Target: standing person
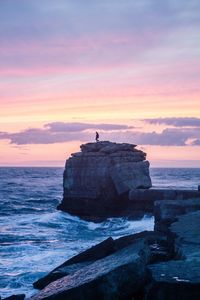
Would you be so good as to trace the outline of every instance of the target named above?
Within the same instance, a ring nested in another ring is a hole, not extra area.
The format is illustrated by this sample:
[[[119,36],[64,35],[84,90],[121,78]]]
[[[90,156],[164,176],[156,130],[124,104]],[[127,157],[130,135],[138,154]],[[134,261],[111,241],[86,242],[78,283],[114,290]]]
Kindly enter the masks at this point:
[[[96,137],[95,138],[96,142],[99,142],[99,134],[96,130]]]

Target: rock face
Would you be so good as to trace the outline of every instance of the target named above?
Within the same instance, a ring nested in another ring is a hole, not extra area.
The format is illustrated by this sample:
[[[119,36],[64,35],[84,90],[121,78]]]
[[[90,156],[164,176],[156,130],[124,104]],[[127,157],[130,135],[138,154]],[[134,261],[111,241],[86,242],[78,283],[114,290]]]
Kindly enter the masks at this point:
[[[200,276],[200,236],[199,232],[200,224],[200,207],[199,210],[194,212],[188,213],[189,214],[179,216],[177,221],[171,225],[170,229],[171,231],[175,236],[175,249],[179,254],[180,257],[188,262],[196,262],[197,265],[198,263],[199,269],[199,278]],[[200,277],[199,279],[199,286],[200,284]],[[199,292],[200,294],[200,290],[199,288]]]
[[[120,215],[126,203],[123,203],[124,195],[127,197],[128,192],[132,189],[147,188],[151,188],[151,180],[149,174],[149,163],[146,159],[146,154],[140,150],[137,150],[135,145],[123,143],[121,144],[104,141],[106,142],[88,143],[81,146],[81,152],[75,153],[66,161],[63,184],[64,188],[64,195],[62,203],[57,208],[68,212],[72,214],[78,215],[84,218],[96,217],[103,218]]]
[[[166,238],[164,238],[159,234],[152,232],[145,231],[140,233],[127,236],[114,240],[111,237],[81,253],[73,257],[62,264],[53,270],[48,274],[42,278],[34,282],[33,286],[38,289],[42,289],[52,282],[63,277],[74,273],[83,268],[92,264],[97,260],[99,260],[133,244],[134,244],[139,240],[145,242],[144,249],[147,249],[147,245],[152,244],[151,251],[151,261],[158,260],[165,260],[167,254],[163,246],[163,244],[166,249]]]
[[[200,210],[200,197],[195,199],[175,200],[169,200],[155,201],[154,206],[155,226],[155,230],[160,232],[165,233],[169,232],[169,226],[178,219],[179,216],[182,215],[199,210]]]
[[[197,211],[185,214],[177,217],[177,221],[171,224],[169,230],[174,236],[174,242],[175,252],[177,252],[179,260],[175,260],[149,265],[148,267],[150,278],[150,283],[146,293],[146,300],[187,300],[189,299],[196,300],[200,299],[200,237],[199,233],[200,223],[200,211],[196,205]],[[167,212],[166,216],[172,215],[172,219],[174,219],[174,214]],[[192,208],[194,210],[194,202]],[[189,205],[187,209],[189,210]]]
[[[56,280],[51,277],[52,271],[48,276],[50,284],[46,286],[43,290],[31,298],[32,300],[47,299],[84,300],[93,299],[123,300],[132,299],[133,295],[135,300],[141,298],[135,298],[144,286],[146,277],[146,264],[153,259],[154,261],[155,249],[151,252],[151,245],[156,245],[159,241],[163,242],[167,241],[160,235],[152,232],[143,232],[138,234],[127,236],[114,240],[111,238],[89,249],[67,261],[52,272],[56,270],[61,273],[64,268],[69,271],[70,271],[68,275],[61,274],[62,278]],[[74,264],[77,265],[75,269],[72,268]]]
[[[161,213],[161,217],[169,219],[171,215],[172,223],[168,227],[167,235],[160,232],[143,232],[133,235],[123,237],[116,240],[110,238],[95,246],[73,257],[52,271],[44,278],[39,281],[42,285],[38,288],[45,288],[30,299],[33,300],[52,299],[87,300],[85,299],[129,300],[186,300],[190,299],[195,300],[200,300],[200,238],[199,234],[200,222],[200,212],[198,204],[198,198],[193,200],[181,200],[171,201],[172,206],[168,205],[170,201],[162,201],[168,208]],[[178,211],[178,214],[185,213],[176,217],[176,222],[174,217]],[[54,277],[56,273],[59,274],[59,280]],[[188,213],[191,209],[196,211]],[[183,211],[184,201],[186,206]]]
[[[42,278],[41,277],[38,281],[34,282],[33,286],[38,289],[42,289],[50,283],[65,276],[75,272],[86,266],[91,264],[96,260],[100,259],[114,252],[114,240],[110,237],[102,242],[77,255],[68,260],[64,263],[58,267]]]
[[[147,293],[145,300],[190,300],[188,299],[196,300],[200,300],[200,263],[195,261],[191,262],[183,261],[178,261],[174,260],[174,261],[165,262],[149,266],[148,268],[151,274],[151,287]]]

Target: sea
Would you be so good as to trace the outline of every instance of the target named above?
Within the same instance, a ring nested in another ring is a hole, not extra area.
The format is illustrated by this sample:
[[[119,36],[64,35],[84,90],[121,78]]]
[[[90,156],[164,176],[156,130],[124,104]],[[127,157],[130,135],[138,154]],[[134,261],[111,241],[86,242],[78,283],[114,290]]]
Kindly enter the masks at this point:
[[[0,296],[3,298],[15,294],[25,293],[27,298],[37,292],[32,286],[33,282],[46,274],[60,264],[74,255],[111,236],[115,238],[147,230],[152,230],[154,225],[154,218],[146,216],[140,220],[135,221],[124,218],[111,218],[101,223],[88,222],[55,209],[61,200],[63,191],[62,184],[63,168],[9,167],[10,168],[0,167]],[[197,189],[200,182],[200,169],[168,168],[153,168],[150,170],[153,187],[162,188]]]

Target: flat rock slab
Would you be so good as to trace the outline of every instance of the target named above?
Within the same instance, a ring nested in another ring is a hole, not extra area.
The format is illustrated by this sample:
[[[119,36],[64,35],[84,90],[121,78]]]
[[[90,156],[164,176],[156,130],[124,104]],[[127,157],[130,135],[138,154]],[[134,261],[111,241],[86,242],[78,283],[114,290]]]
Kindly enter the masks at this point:
[[[103,153],[109,154],[114,152],[123,151],[134,151],[134,149],[136,146],[137,145],[126,143],[121,143],[121,144],[113,142],[107,141],[100,141],[102,142],[94,143],[87,143],[80,146],[82,152],[97,152],[99,151]]]
[[[100,259],[109,255],[113,253],[114,251],[114,240],[110,237],[102,242],[90,248],[71,258],[53,270],[48,274],[35,282],[34,282],[33,286],[38,289],[42,289],[50,283],[54,281],[72,273],[74,273],[84,267],[91,264],[92,263],[96,260]]]
[[[118,239],[114,240],[111,237],[96,245],[74,256],[66,261],[62,264],[57,267],[49,273],[35,282],[33,284],[34,288],[41,289],[45,287],[50,283],[67,275],[72,274],[84,267],[93,263],[97,260],[101,259],[122,249],[131,245],[138,242],[138,240],[143,240],[148,243],[146,244],[165,243],[165,238],[160,235],[150,231],[145,231],[139,233],[122,237]]]
[[[149,189],[143,189],[131,190],[129,193],[129,200],[136,201],[148,201],[152,205],[155,201],[160,200],[180,200],[196,198],[200,198],[200,191],[196,190],[188,190],[168,189],[156,189],[153,188]]]
[[[200,298],[200,262],[189,262],[181,260],[179,261],[171,261],[147,266],[150,273],[152,282],[148,288],[147,295],[145,299],[146,300],[199,300]]]
[[[166,232],[169,230],[169,226],[178,219],[179,216],[182,215],[199,210],[200,210],[200,197],[198,198],[191,199],[177,200],[167,200],[155,201],[154,206],[155,226],[155,230],[157,231]]]
[[[172,224],[170,228],[171,232],[172,232],[176,235],[175,242],[175,246],[177,250],[183,258],[189,261],[195,260],[196,262],[200,262],[200,210],[198,210],[198,211],[186,214],[186,215],[179,216],[178,221]]]
[[[71,275],[66,276],[50,284],[44,289],[36,295],[31,298],[32,300],[51,299],[79,300],[98,299],[107,299],[111,300],[124,299],[133,294],[144,285],[146,270],[145,266],[146,262],[146,256],[140,255],[140,253],[144,248],[144,241],[139,241],[138,243],[130,246],[100,260],[90,265],[85,267]]]

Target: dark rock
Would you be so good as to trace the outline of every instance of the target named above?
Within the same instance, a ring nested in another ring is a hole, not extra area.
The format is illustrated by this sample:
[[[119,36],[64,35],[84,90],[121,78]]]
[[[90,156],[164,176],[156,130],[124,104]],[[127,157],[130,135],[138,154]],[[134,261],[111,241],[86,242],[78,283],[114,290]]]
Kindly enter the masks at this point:
[[[185,215],[179,216],[177,222],[173,223],[170,227],[170,231],[175,235],[175,249],[179,256],[188,261],[193,261],[197,262],[198,260],[200,263],[200,236],[199,232],[200,226],[200,210],[197,210],[199,211],[189,213]]]
[[[200,198],[195,198],[197,199],[177,200],[169,200],[155,201],[154,207],[155,225],[155,230],[161,232],[166,233],[169,231],[169,227],[172,223],[176,221],[178,216],[199,210],[200,208]]]
[[[155,201],[160,200],[180,200],[196,198],[200,198],[200,192],[196,190],[191,190],[163,189],[156,189],[152,188],[150,189],[134,189],[129,192],[129,200],[136,202],[148,202],[149,204],[149,209],[150,207],[151,211]]]
[[[13,295],[3,299],[1,300],[23,300],[25,298],[25,294],[19,294],[17,295]]]
[[[200,210],[188,213],[180,216],[176,215],[178,206],[174,206],[174,211],[171,206],[167,210],[162,211],[161,217],[167,218],[172,215],[172,219],[176,216],[177,220],[168,228],[168,232],[173,234],[174,238],[173,240],[175,248],[175,252],[180,260],[175,260],[154,264],[148,266],[149,274],[149,284],[146,289],[147,291],[145,300],[186,300],[190,299],[195,300],[200,299],[200,237],[199,233],[200,223]],[[185,213],[186,210],[193,210],[197,204],[197,200],[192,200],[189,206],[188,202],[182,212],[183,203],[181,201],[180,207],[181,213]]]
[[[117,191],[118,195],[121,195],[125,193],[130,191],[132,189],[143,188],[152,186],[151,185],[151,181],[149,175],[149,162],[147,161],[144,162],[142,161],[138,162],[135,162],[134,165],[132,163],[128,162],[122,162],[118,164],[114,164],[110,169],[110,175],[113,182]]]
[[[161,259],[165,260],[169,259],[169,254],[166,250],[167,245],[167,241],[166,237],[158,233],[153,232],[149,231],[145,231],[139,233],[127,236],[122,237],[118,239],[114,240],[110,238],[73,257],[65,262],[45,276],[37,281],[33,284],[35,288],[42,289],[50,283],[56,280],[65,276],[76,272],[84,267],[93,263],[97,260],[107,256],[131,245],[138,242],[138,240],[143,240],[145,244],[149,247],[150,253],[150,262],[160,261]]]
[[[81,145],[82,152],[73,154],[66,162],[63,181],[64,193],[64,197],[62,202],[58,207],[58,209],[69,212],[70,214],[77,215],[85,219],[96,218],[100,220],[110,217],[114,217],[123,216],[123,211],[128,209],[128,193],[131,189],[140,188],[147,188],[151,187],[151,180],[149,174],[149,163],[146,159],[146,154],[140,150],[135,149],[135,145],[129,144],[120,144],[105,141],[107,142],[90,143]]]
[[[58,279],[75,272],[80,269],[92,263],[96,260],[103,258],[103,257],[107,256],[115,251],[114,244],[114,240],[110,237],[104,241],[94,246],[75,256],[65,262],[56,268],[48,274],[42,278],[33,283],[34,288],[41,289],[42,289],[50,283]]]
[[[102,142],[94,143],[90,143],[84,144],[80,146],[82,152],[97,152],[99,151],[107,154],[120,151],[134,151],[134,148],[137,146],[133,144],[123,143],[121,143],[121,144],[108,141],[100,141]]]
[[[152,213],[153,215],[154,209],[154,202],[160,200],[183,200],[195,198],[200,198],[200,192],[196,190],[182,190],[160,189],[156,189],[150,188],[152,189],[135,189],[130,191],[129,194],[128,199],[129,197],[128,205],[129,209],[135,211],[143,211],[147,213]]]
[[[138,242],[115,253],[93,263],[70,275],[66,276],[51,283],[43,290],[31,298],[33,300],[46,299],[68,299],[72,300],[87,299],[126,299],[142,288],[144,284],[146,272],[145,266],[149,256],[148,251],[149,251],[145,244],[144,240],[138,240]]]
[[[147,289],[146,296],[145,300],[190,300],[200,300],[200,262],[189,262],[181,260],[182,261],[172,261],[160,263],[148,266],[150,277],[151,282]]]

